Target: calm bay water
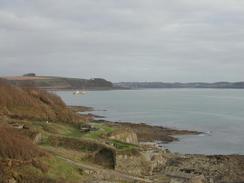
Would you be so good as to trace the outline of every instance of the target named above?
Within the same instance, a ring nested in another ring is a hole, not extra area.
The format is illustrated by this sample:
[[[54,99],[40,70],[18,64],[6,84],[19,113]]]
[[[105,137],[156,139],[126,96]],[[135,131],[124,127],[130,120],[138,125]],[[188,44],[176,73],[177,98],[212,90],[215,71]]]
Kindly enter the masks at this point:
[[[61,91],[56,93],[69,105],[80,105],[94,107],[96,111],[92,113],[99,115],[106,116],[106,120],[121,121],[125,121],[138,123],[143,122],[150,124],[163,126],[180,129],[185,129],[196,130],[209,133],[205,135],[195,136],[189,136],[179,137],[181,140],[164,146],[175,152],[186,153],[217,154],[244,154],[244,90],[224,89],[150,89],[148,90],[134,90],[100,91],[89,91],[87,95],[73,95],[73,93],[68,91]]]

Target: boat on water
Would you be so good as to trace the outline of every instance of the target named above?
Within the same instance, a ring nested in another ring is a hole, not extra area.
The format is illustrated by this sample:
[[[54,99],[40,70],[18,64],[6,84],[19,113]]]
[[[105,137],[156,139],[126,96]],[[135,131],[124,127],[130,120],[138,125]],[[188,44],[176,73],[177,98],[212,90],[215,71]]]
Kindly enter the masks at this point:
[[[88,93],[86,91],[82,91],[76,90],[78,91],[74,91],[73,94],[76,95],[84,95]]]

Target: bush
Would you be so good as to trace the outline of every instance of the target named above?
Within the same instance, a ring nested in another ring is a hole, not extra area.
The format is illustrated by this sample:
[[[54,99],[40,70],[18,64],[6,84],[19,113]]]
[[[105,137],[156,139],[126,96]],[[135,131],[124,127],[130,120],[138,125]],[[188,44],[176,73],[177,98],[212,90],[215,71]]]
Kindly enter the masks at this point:
[[[57,121],[64,122],[74,123],[78,123],[80,119],[80,116],[67,108],[65,104],[60,97],[42,90],[31,88],[22,88],[10,85],[5,80],[1,79],[0,80],[0,114],[9,116],[13,118],[22,119]]]
[[[34,145],[30,139],[23,135],[19,133],[16,129],[9,127],[6,125],[0,125],[0,158],[3,159],[7,159],[26,160],[30,160],[35,157],[45,155],[45,153],[41,151],[38,147]]]

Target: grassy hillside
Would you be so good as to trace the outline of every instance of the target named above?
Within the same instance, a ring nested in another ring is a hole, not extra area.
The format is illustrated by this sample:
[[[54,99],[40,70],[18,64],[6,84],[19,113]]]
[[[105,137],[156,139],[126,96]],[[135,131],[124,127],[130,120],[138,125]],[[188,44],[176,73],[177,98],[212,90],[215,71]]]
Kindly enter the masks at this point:
[[[0,123],[0,182],[3,183],[7,182],[40,183],[62,183],[77,182],[86,178],[80,171],[79,169],[60,159],[43,149],[38,145],[33,143],[30,138],[22,133],[23,130],[16,129],[1,120]]]
[[[42,90],[30,88],[22,88],[11,85],[3,79],[0,79],[0,182],[7,183],[7,182],[40,183],[59,183],[82,182],[81,180],[91,179],[89,175],[84,174],[80,168],[66,161],[59,158],[54,152],[50,152],[43,147],[52,147],[47,144],[47,139],[60,139],[64,138],[69,146],[70,144],[67,137],[74,135],[75,136],[80,136],[79,125],[73,125],[82,122],[82,118],[78,115],[66,107],[62,100],[57,96]],[[45,123],[48,118],[49,123]],[[73,141],[71,137],[69,141]],[[94,144],[91,141],[91,146]]]
[[[19,76],[15,77],[6,77],[5,79],[12,84],[23,87],[35,87],[45,89],[92,89],[96,90],[111,89],[113,88],[113,84],[110,82],[100,78],[88,79],[70,78],[58,77],[38,76]]]
[[[26,161],[39,156],[44,155],[43,151],[41,151],[38,147],[34,145],[30,139],[23,135],[19,133],[17,129],[12,128],[7,125],[3,124],[0,124],[0,157],[6,159],[12,159]]]
[[[51,121],[63,122],[76,123],[80,121],[80,116],[75,113],[66,107],[64,103],[59,97],[55,95],[42,90],[30,88],[22,88],[10,85],[4,80],[0,78],[0,115],[5,115],[13,118],[22,119],[27,119]]]
[[[99,138],[94,135],[87,135],[87,133],[81,133],[79,124],[83,122],[82,117],[77,114],[66,107],[62,100],[58,96],[39,89],[29,88],[23,88],[11,85],[6,80],[0,79],[0,182],[4,182],[43,183],[51,183],[91,182],[96,179],[95,175],[91,175],[89,171],[99,171],[105,168],[109,171],[115,169],[115,159],[116,153],[114,147],[105,143],[105,140]],[[102,129],[98,129],[100,135],[110,133]],[[50,123],[45,123],[47,119]]]

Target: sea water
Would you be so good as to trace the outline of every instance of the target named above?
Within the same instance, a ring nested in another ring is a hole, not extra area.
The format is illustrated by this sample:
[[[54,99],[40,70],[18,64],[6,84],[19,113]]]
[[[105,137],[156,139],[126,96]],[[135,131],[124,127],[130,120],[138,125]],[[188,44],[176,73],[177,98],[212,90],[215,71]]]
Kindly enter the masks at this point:
[[[105,116],[107,120],[138,123],[145,123],[179,129],[196,130],[206,133],[199,135],[179,136],[179,141],[163,145],[167,148],[174,152],[197,154],[244,154],[244,90],[232,89],[146,89],[144,90],[123,90],[101,91],[90,91],[85,95],[73,95],[73,92],[67,91],[63,91],[55,92],[69,105],[79,105],[92,107],[96,110],[93,113],[100,116]]]

